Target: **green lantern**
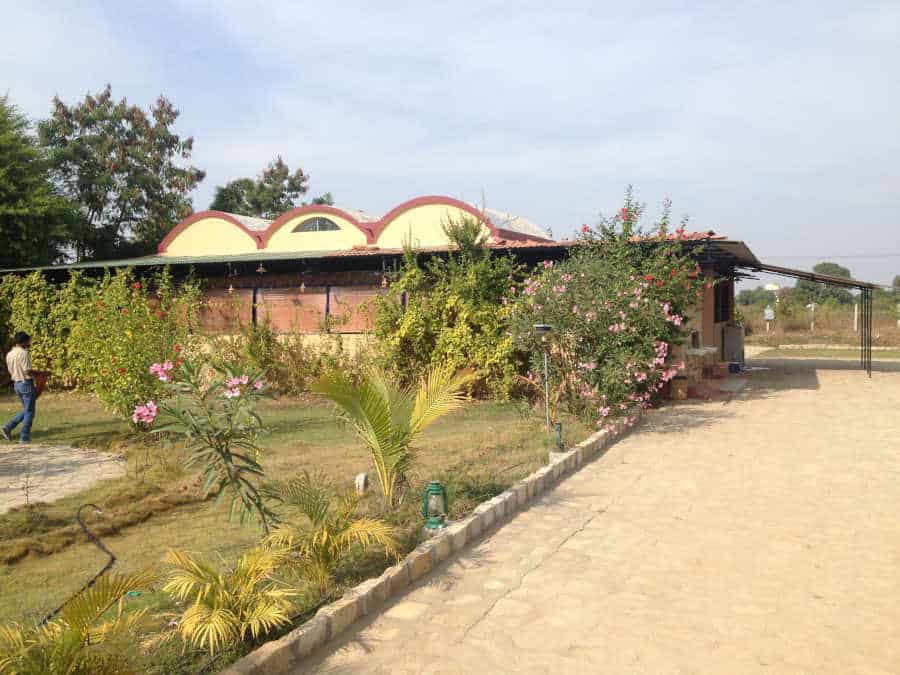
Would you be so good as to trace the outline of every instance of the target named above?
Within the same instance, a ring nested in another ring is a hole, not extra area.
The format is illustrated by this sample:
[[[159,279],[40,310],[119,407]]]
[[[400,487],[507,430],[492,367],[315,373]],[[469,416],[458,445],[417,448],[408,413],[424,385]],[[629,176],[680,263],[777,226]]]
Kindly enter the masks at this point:
[[[438,481],[431,481],[426,488],[423,497],[423,515],[426,519],[426,529],[432,530],[441,529],[445,526],[448,509],[448,498],[446,490],[442,484]]]
[[[554,425],[555,442],[557,449],[562,450],[564,449],[564,446],[562,430],[562,425],[560,422],[556,422]]]

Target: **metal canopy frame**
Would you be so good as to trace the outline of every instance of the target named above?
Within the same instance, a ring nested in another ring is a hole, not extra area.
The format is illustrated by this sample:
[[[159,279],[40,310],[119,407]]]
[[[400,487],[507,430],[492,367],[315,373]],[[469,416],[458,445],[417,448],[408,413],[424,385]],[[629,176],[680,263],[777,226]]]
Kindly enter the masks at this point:
[[[755,264],[743,265],[757,272],[761,272],[839,286],[846,288],[855,288],[860,290],[861,325],[860,330],[860,367],[866,371],[870,379],[872,375],[872,338],[873,334],[872,323],[873,314],[872,307],[872,296],[876,285],[871,283],[852,279],[838,277],[771,265],[763,263],[757,261]]]

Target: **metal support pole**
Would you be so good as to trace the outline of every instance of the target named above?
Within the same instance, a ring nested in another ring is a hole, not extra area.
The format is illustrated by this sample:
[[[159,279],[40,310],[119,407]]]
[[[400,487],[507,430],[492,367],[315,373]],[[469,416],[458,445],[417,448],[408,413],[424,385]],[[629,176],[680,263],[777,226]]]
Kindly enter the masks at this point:
[[[549,391],[548,355],[547,349],[545,347],[543,356],[544,360],[544,378],[545,400],[545,406],[546,424],[547,432],[549,433],[551,429],[550,420]]]
[[[855,302],[853,309],[853,330],[856,334],[859,331],[858,324],[859,304]]]

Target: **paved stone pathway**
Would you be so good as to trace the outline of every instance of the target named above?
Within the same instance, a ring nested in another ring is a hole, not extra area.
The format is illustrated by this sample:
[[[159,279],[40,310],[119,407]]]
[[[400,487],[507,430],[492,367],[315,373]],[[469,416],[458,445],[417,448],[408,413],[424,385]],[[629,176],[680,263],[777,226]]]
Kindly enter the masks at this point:
[[[31,502],[50,502],[66,495],[86,489],[99,480],[124,476],[126,471],[124,458],[109,454],[67,446],[36,444],[0,443],[0,514],[26,503],[26,491]]]
[[[900,665],[900,364],[883,364],[870,381],[857,370],[825,369],[826,361],[772,361],[773,370],[754,372],[749,385],[730,400],[684,404],[651,414],[639,430],[494,531],[478,545],[447,562],[387,608],[314,654],[299,672],[322,673],[693,673],[898,673]]]

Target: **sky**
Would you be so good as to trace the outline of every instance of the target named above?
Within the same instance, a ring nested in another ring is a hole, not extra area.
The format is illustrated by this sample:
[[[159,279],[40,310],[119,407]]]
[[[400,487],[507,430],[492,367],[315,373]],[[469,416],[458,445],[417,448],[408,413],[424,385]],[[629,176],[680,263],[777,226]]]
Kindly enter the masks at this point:
[[[173,0],[79,3],[0,0],[0,90],[35,120],[49,115],[54,94],[71,103],[111,82],[114,95],[147,107],[162,93],[181,111],[176,131],[195,140],[192,162],[208,174],[193,196],[195,210],[206,209],[218,184],[257,173],[278,154],[310,175],[310,194],[332,192],[338,205],[380,215],[404,200],[424,194],[444,194],[522,215],[562,238],[620,207],[625,185],[632,184],[653,219],[665,197],[672,199],[674,216],[690,215],[691,229],[709,229],[745,241],[764,262],[808,269],[821,260],[839,261],[861,279],[890,284],[900,265],[900,3],[840,2],[493,2],[280,2]]]

